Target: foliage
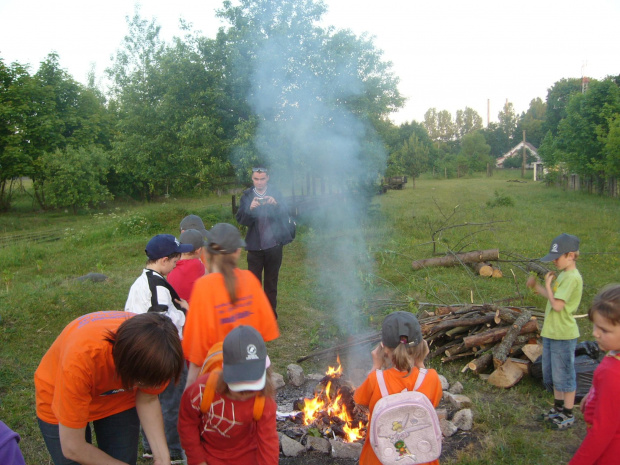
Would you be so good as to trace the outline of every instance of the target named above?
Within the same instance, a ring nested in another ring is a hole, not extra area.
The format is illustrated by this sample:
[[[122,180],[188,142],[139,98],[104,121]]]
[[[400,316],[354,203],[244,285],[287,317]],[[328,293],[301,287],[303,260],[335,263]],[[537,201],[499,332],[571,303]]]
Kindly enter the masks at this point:
[[[477,171],[484,171],[489,163],[493,163],[493,161],[489,155],[490,151],[490,146],[487,144],[483,135],[479,130],[465,135],[461,141],[461,149],[459,156],[462,161],[460,164],[468,170],[472,172]]]
[[[496,189],[494,192],[494,198],[490,200],[487,200],[486,205],[491,208],[493,207],[506,206],[514,206],[515,202],[512,197]]]
[[[52,153],[44,153],[37,161],[39,175],[34,181],[35,188],[39,193],[39,197],[45,207],[58,208],[71,208],[75,214],[79,208],[91,207],[112,199],[112,196],[105,185],[106,176],[109,169],[109,163],[106,152],[96,146],[93,145],[76,149],[70,147],[65,150],[57,150]]]
[[[573,78],[568,79],[564,78],[555,83],[548,91],[546,101],[547,107],[545,115],[545,122],[543,128],[544,133],[551,131],[552,135],[557,135],[558,127],[562,119],[566,118],[566,108],[572,95],[581,92],[581,79]]]
[[[503,162],[503,168],[521,168],[522,166],[523,158],[522,153],[519,153],[507,158]],[[530,164],[536,161],[536,158],[528,147],[526,147],[526,164]]]
[[[546,114],[547,104],[538,97],[535,99],[531,100],[529,108],[518,120],[516,130],[515,132],[517,136],[525,131],[526,133],[526,141],[539,148],[545,135],[544,128]]]
[[[408,139],[404,141],[401,147],[390,155],[388,161],[388,168],[386,171],[386,176],[392,176],[402,174],[408,174],[414,179],[424,172],[428,171],[430,158],[429,159],[430,146],[422,142],[414,132]]]

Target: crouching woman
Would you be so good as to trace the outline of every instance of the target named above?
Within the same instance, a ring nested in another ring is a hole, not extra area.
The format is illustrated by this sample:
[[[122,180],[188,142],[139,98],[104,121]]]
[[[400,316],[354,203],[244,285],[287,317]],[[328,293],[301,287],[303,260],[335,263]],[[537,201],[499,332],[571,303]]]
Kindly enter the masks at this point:
[[[182,347],[176,327],[169,318],[157,313],[134,314],[125,312],[98,312],[85,315],[68,324],[44,356],[35,373],[36,408],[39,426],[47,448],[55,465],[84,464],[136,464],[140,422],[152,447],[155,465],[170,465],[170,458],[164,433],[162,413],[158,397],[173,377],[177,382],[183,367]],[[98,447],[92,445],[90,422],[93,426]]]

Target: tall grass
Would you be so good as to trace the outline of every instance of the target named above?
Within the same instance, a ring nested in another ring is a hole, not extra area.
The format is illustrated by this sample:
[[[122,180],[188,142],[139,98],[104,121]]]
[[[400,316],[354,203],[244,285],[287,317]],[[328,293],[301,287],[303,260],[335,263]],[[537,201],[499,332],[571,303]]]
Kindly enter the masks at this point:
[[[620,251],[620,202],[577,192],[567,192],[532,182],[509,182],[520,175],[517,171],[453,180],[422,178],[413,186],[376,197],[362,227],[367,244],[358,261],[367,265],[355,271],[371,297],[407,301],[414,310],[419,302],[449,303],[486,302],[517,296],[517,304],[544,306],[544,300],[525,291],[526,273],[514,262],[501,262],[504,279],[478,278],[463,267],[411,270],[411,260],[432,256],[431,234],[444,225],[463,225],[436,235],[436,252],[500,248],[500,258],[508,258],[507,253],[533,258],[545,256],[552,238],[565,231],[581,237],[581,256],[577,265],[584,277],[585,289],[579,312],[584,314],[592,297],[604,284],[619,280]],[[25,209],[0,217],[0,235],[58,228],[65,230],[59,241],[43,243],[19,243],[0,249],[0,418],[22,435],[21,447],[29,464],[50,463],[36,425],[32,376],[42,356],[65,325],[75,317],[93,311],[123,309],[129,288],[145,264],[144,245],[156,233],[178,234],[179,221],[189,213],[199,214],[208,226],[221,221],[234,222],[228,198],[215,196],[203,199],[169,199],[164,203],[142,205],[118,204],[103,211],[84,212],[76,216],[62,212],[32,214]],[[461,371],[461,364],[443,366],[433,360],[432,365],[454,381],[460,380],[474,402],[475,432],[481,443],[462,450],[458,457],[441,463],[555,464],[568,461],[584,434],[582,426],[563,432],[548,432],[529,420],[552,399],[537,383],[527,379],[508,391],[500,391]],[[268,344],[275,368],[282,373],[288,364],[314,350],[339,344],[349,337],[335,324],[339,318],[327,304],[326,289],[318,284],[315,271],[323,265],[307,245],[314,231],[302,222],[297,239],[285,249],[280,281],[278,310],[281,338]],[[359,301],[360,332],[378,329],[384,315],[395,308],[378,308],[370,301]],[[79,282],[74,279],[90,272],[105,273],[110,279],[103,283]],[[325,369],[325,360],[304,362],[306,370]],[[590,322],[580,319],[582,338],[590,338]],[[504,197],[512,201],[493,204],[493,200]]]

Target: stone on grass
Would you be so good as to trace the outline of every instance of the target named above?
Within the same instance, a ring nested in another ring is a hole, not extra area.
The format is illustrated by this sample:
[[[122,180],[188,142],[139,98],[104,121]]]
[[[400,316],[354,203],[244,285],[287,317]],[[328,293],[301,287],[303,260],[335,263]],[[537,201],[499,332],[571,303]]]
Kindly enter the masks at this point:
[[[294,364],[289,364],[287,367],[287,376],[289,381],[293,386],[298,387],[302,386],[305,380],[303,370],[301,366]]]
[[[473,425],[473,414],[471,409],[462,409],[455,413],[452,419],[452,421],[457,428],[464,431],[468,431],[472,429]]]
[[[446,419],[447,419],[448,413],[447,414],[447,409],[443,408],[437,408],[435,409],[439,420]]]
[[[295,440],[290,438],[284,434],[280,434],[280,443],[282,450],[283,455],[287,457],[297,457],[305,452],[305,448],[302,444]]]
[[[331,449],[330,443],[327,439],[320,437],[308,436],[306,439],[306,450],[313,450],[321,452],[325,454],[329,454]]]
[[[82,282],[88,281],[95,282],[103,282],[109,279],[106,275],[99,273],[94,273],[92,272],[87,274],[80,277],[76,278],[77,281]]]
[[[446,391],[449,389],[450,385],[447,379],[442,375],[438,375],[439,377],[440,383],[441,381],[442,390]]]
[[[331,445],[331,458],[355,459],[359,459],[361,453],[362,447],[362,443],[345,443],[341,441],[333,439],[330,439],[329,442]]]
[[[447,397],[445,392],[444,395],[450,403],[456,410],[460,410],[464,408],[472,407],[472,402],[467,396],[459,394],[454,395],[448,393]]]
[[[457,382],[451,385],[448,391],[452,394],[460,394],[462,393],[464,388],[462,384],[463,383]]]
[[[445,420],[440,420],[440,428],[442,433],[444,437],[450,437],[455,434],[458,430],[458,429],[451,421],[447,420],[443,419]]]
[[[285,383],[283,375],[279,374],[280,373],[273,372],[271,376],[272,383],[273,383],[276,390],[281,388],[285,386]]]

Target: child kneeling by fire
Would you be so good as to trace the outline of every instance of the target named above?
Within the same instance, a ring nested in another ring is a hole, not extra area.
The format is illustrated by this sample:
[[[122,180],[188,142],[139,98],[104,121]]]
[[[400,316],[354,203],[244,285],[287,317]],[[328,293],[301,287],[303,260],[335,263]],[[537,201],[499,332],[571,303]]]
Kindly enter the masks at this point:
[[[382,326],[382,341],[372,352],[373,367],[367,378],[355,391],[354,400],[357,404],[369,407],[369,419],[372,418],[373,411],[377,402],[383,397],[377,374],[381,371],[388,394],[394,394],[406,390],[411,391],[415,390],[425,395],[436,408],[442,397],[442,387],[436,370],[424,368],[424,360],[429,352],[428,345],[422,336],[421,328],[416,317],[408,312],[398,311],[388,315],[384,320]],[[373,450],[369,436],[367,435],[359,461],[359,465],[381,465],[381,462]],[[407,454],[406,447],[404,443],[393,453],[400,455]],[[393,427],[402,427],[401,433],[404,438],[409,425],[401,424]],[[415,386],[421,373],[423,377],[420,386]],[[435,465],[439,464],[438,459],[427,463]],[[367,431],[371,431],[370,419]]]
[[[279,460],[279,440],[276,428],[276,406],[269,359],[263,338],[257,330],[250,326],[242,325],[234,329],[225,337],[222,350],[223,360],[223,369],[209,372],[199,376],[184,392],[181,401],[178,425],[182,446],[187,456],[187,465],[221,465],[242,464],[275,465]]]

